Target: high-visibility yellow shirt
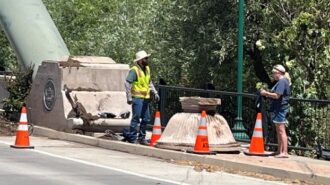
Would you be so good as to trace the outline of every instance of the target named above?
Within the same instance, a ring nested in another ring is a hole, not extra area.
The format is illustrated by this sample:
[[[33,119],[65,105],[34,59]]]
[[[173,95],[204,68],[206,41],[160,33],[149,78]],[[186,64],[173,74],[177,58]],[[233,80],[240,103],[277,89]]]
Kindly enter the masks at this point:
[[[134,70],[137,76],[137,80],[132,83],[132,87],[131,92],[133,97],[136,97],[145,99],[149,99],[150,97],[150,89],[149,87],[151,75],[150,77],[150,69],[147,65],[145,71],[145,72],[139,67],[141,66],[134,66],[130,69],[133,70]]]

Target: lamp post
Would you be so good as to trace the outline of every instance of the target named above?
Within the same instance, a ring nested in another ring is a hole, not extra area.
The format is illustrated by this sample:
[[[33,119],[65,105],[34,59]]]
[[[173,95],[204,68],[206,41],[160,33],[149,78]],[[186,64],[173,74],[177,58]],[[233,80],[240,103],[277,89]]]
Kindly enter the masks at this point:
[[[242,82],[243,75],[242,77],[243,69],[243,56],[244,28],[244,0],[239,0],[239,24],[238,45],[238,58],[237,79],[237,94],[238,92],[237,101],[237,116],[235,119],[235,124],[232,130],[233,130],[233,134],[235,138],[235,139],[242,140],[248,140],[249,138],[246,129],[244,128],[242,116],[242,95],[241,95],[243,88],[243,80]]]

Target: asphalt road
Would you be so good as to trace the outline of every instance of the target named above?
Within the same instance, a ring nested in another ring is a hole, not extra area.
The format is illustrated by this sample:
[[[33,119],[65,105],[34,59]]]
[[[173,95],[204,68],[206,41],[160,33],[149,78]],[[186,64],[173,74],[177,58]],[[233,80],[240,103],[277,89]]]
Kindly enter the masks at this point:
[[[283,185],[283,182],[270,181],[266,180],[218,171],[210,172],[204,171],[197,171],[191,166],[178,164],[151,157],[142,156],[116,151],[65,141],[48,139],[44,137],[30,137],[31,144],[36,148],[32,150],[10,148],[9,145],[14,143],[16,137],[0,137],[0,185],[101,185],[105,184],[109,185],[116,184],[122,185],[175,184],[210,185],[239,185],[243,184],[256,185]]]
[[[175,184],[173,183],[165,182],[161,180],[147,178],[134,175],[109,169],[99,166],[72,160],[65,159],[43,154],[32,150],[20,149],[14,149],[6,145],[0,143],[0,184],[3,185],[125,185],[164,185]]]

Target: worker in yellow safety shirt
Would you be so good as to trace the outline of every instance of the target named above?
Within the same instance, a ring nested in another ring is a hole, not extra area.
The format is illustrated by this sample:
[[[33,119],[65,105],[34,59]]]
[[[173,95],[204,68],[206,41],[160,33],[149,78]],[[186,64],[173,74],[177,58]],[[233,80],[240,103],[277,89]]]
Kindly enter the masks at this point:
[[[140,51],[136,53],[136,57],[134,61],[134,66],[130,70],[126,79],[125,84],[127,100],[127,104],[132,105],[132,118],[129,129],[124,129],[123,133],[124,139],[131,143],[139,143],[145,145],[149,145],[148,141],[145,139],[146,133],[146,127],[150,120],[150,109],[149,111],[150,94],[152,93],[154,100],[158,102],[160,98],[157,91],[154,86],[151,80],[151,75],[150,71],[148,58],[151,56],[144,51]],[[138,124],[140,124],[139,133],[137,130]]]

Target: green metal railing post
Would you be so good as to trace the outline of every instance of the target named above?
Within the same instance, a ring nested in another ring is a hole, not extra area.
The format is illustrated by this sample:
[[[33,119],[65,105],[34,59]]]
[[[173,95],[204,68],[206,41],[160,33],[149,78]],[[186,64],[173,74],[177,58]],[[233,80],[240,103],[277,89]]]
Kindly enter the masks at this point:
[[[242,94],[243,84],[242,78],[243,68],[243,56],[244,28],[244,0],[239,0],[239,24],[238,45],[238,59],[237,80],[237,92]],[[246,129],[244,128],[242,116],[242,95],[238,93],[237,99],[237,116],[235,120],[235,124],[232,130],[234,135],[235,139],[242,140],[248,140],[249,138]]]

